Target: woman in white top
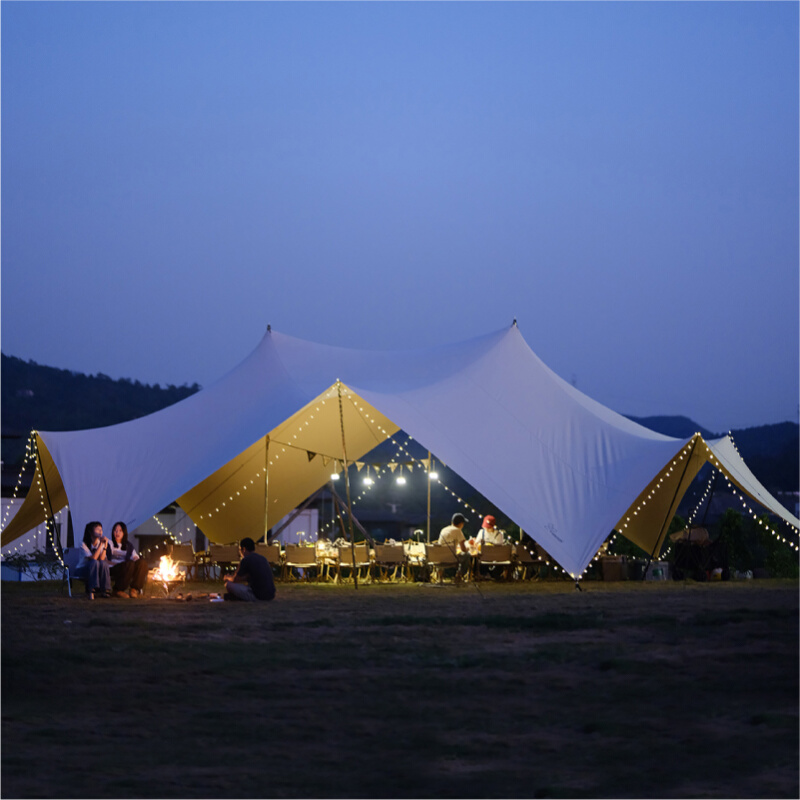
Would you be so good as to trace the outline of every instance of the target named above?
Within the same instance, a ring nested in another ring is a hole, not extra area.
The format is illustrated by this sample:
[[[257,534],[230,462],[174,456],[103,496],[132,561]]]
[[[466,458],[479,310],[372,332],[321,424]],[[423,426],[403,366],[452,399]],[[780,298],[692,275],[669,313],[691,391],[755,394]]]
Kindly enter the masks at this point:
[[[114,597],[135,598],[142,594],[147,580],[148,570],[148,564],[140,558],[129,539],[126,524],[120,521],[115,523],[112,529],[112,537],[108,551],[108,556],[110,563],[110,573],[114,581]]]
[[[504,532],[498,529],[495,522],[495,517],[491,515],[486,515],[483,521],[481,530],[478,535],[478,540],[487,544],[505,544]]]

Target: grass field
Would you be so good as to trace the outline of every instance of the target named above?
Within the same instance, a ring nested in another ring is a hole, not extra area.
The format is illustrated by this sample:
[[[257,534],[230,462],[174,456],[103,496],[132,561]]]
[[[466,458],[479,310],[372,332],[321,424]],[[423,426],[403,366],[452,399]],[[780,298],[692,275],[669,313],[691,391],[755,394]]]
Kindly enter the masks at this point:
[[[590,583],[579,593],[567,583],[452,585],[363,586],[279,585],[276,601],[265,605],[158,600],[153,586],[148,600],[89,600],[60,595],[58,584],[2,584],[2,797],[21,797],[242,797],[798,797],[798,582],[754,581],[735,583]]]

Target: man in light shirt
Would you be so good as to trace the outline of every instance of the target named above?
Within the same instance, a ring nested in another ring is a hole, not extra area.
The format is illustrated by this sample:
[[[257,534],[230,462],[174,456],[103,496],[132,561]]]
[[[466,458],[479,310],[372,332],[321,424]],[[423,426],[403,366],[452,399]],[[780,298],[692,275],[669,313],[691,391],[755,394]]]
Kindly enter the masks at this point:
[[[466,540],[463,532],[463,528],[467,521],[466,517],[463,514],[455,513],[452,518],[450,525],[442,529],[438,539],[438,544],[442,544],[448,546],[455,554],[458,562],[457,577],[462,578],[468,575],[470,567],[470,555],[466,545]]]

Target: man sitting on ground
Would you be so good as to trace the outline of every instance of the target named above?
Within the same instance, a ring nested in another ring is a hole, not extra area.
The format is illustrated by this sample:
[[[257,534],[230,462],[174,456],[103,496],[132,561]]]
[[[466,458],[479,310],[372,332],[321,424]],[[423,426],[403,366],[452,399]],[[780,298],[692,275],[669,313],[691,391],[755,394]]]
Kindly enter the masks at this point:
[[[252,538],[246,537],[241,540],[239,548],[241,558],[237,571],[233,576],[227,575],[223,577],[226,588],[225,600],[260,601],[272,601],[275,596],[275,590],[273,574],[269,563],[265,557],[255,552],[255,543]]]

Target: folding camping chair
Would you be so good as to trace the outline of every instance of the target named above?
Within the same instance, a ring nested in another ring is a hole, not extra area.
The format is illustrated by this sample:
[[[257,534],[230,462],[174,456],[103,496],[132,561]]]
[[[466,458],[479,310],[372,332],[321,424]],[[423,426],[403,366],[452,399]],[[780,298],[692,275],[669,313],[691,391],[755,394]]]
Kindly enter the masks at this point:
[[[72,581],[78,579],[85,582],[87,575],[87,570],[86,566],[80,567],[78,566],[83,558],[83,554],[80,547],[71,547],[63,550],[63,557],[64,567],[62,581],[62,592],[65,585],[69,596],[72,597]]]
[[[209,546],[208,555],[208,562],[211,566],[220,568],[220,577],[225,573],[226,569],[231,569],[240,562],[239,546],[235,544],[221,545],[213,544]]]
[[[445,569],[452,567],[458,568],[458,561],[455,549],[447,545],[441,544],[425,544],[426,563],[428,568],[431,581],[435,580],[441,583],[443,582]]]
[[[191,577],[196,578],[197,557],[190,543],[172,544],[170,556],[173,562],[179,566],[184,568],[187,580]]]
[[[363,580],[369,577],[371,564],[368,545],[365,543],[354,544],[354,548],[349,545],[339,547],[339,553],[337,565],[337,573],[335,581],[339,582],[345,579],[344,570],[349,570],[350,576],[353,580],[356,569],[359,580]],[[365,574],[362,578],[362,570],[365,570]]]
[[[482,579],[481,568],[485,566],[490,568],[503,567],[502,576],[502,580],[508,580],[511,569],[513,560],[513,549],[512,545],[495,545],[482,543],[475,574],[478,579]]]
[[[312,547],[290,544],[286,544],[282,569],[282,579],[286,580],[288,579],[297,578],[294,570],[298,569],[302,571],[298,579],[305,580],[310,580],[310,574],[312,570],[317,571],[317,566],[316,549]]]
[[[269,563],[274,572],[280,572],[281,566],[281,551],[280,544],[276,543],[270,544],[266,544],[262,542],[258,542],[256,545],[256,552],[265,557]]]
[[[537,553],[535,544],[530,547],[522,544],[518,544],[514,546],[514,578],[520,580],[524,580],[530,577],[534,580],[538,580],[540,570],[544,563],[542,559]]]
[[[374,567],[377,568],[380,579],[387,579],[391,581],[402,580],[407,580],[406,572],[407,558],[403,545],[395,545],[375,544],[375,550]],[[388,575],[391,569],[391,576]]]

